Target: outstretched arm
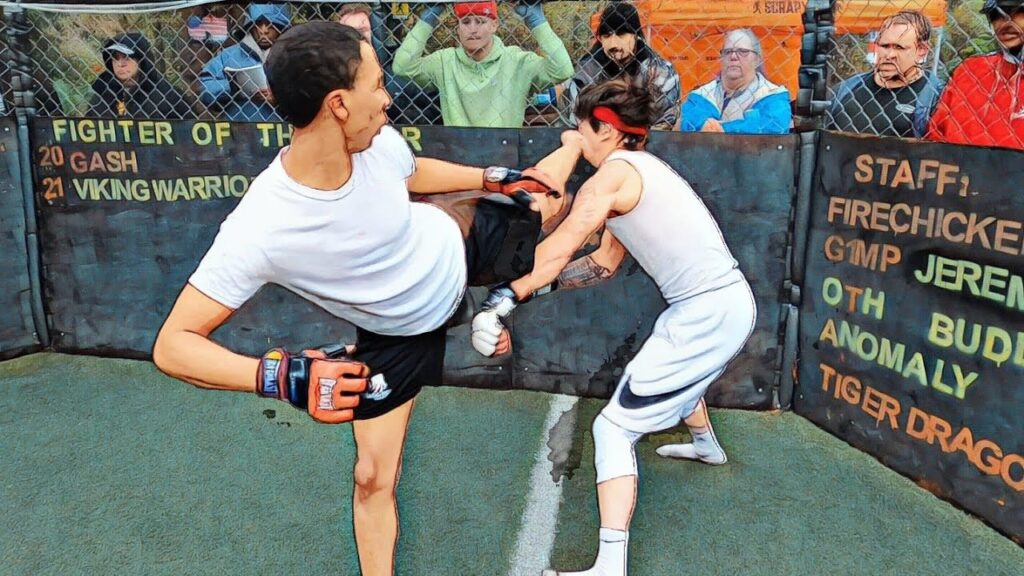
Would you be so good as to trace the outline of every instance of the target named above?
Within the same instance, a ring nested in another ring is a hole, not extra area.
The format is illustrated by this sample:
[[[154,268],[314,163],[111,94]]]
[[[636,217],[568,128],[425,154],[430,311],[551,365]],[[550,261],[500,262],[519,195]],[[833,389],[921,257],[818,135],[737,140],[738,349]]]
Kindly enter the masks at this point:
[[[208,336],[230,317],[233,311],[207,296],[189,284],[182,291],[157,337],[153,351],[154,362],[160,370],[171,376],[203,388],[249,392],[255,392],[257,368],[260,360],[234,353],[211,340]]]
[[[559,198],[563,197],[564,182],[559,184],[543,171],[533,168],[522,170],[494,166],[484,169],[465,166],[441,160],[426,158],[417,158],[415,170],[406,183],[409,192],[421,194],[430,194],[482,189],[490,192],[503,194],[511,198],[525,208],[543,212],[546,207],[541,205],[537,199],[552,193]]]
[[[260,360],[231,352],[210,339],[210,334],[230,317],[234,311],[207,296],[189,284],[185,286],[158,335],[153,352],[154,362],[164,373],[202,388],[255,393],[284,401],[308,413],[315,421],[334,424],[351,421],[360,399],[359,394],[366,390],[369,370],[364,363],[343,358],[328,357],[325,351],[309,351],[294,355],[279,348],[271,349]]]
[[[407,182],[407,187],[410,192],[421,194],[432,194],[479,189],[483,187],[483,168],[467,166],[432,158],[418,158],[416,160],[416,169]]]
[[[591,235],[603,225],[615,205],[616,195],[632,171],[632,167],[623,162],[612,162],[602,166],[581,188],[567,217],[536,249],[534,268],[529,274],[512,282],[510,286],[519,300],[524,300],[538,290],[554,281],[570,261],[575,253]]]

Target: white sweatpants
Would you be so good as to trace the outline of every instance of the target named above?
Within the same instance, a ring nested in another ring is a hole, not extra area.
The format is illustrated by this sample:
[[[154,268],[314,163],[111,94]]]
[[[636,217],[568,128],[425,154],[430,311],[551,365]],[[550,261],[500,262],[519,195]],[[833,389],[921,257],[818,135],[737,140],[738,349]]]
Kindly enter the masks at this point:
[[[756,317],[756,303],[746,280],[670,305],[657,319],[652,333],[635,357],[627,366],[609,403],[601,412],[611,422],[630,432],[649,433],[670,428],[692,413],[710,385],[723,373],[728,364],[740,351],[752,333]]]

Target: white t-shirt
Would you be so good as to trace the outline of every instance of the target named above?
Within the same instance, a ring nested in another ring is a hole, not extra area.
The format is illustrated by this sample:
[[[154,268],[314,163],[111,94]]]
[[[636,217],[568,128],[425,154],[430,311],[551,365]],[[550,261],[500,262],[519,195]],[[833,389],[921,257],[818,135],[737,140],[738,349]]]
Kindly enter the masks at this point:
[[[367,150],[353,155],[353,171],[348,183],[334,191],[320,191],[298,184],[287,175],[281,163],[281,154],[256,178],[234,211],[225,219],[214,242],[189,281],[199,291],[229,308],[237,309],[267,283],[276,283],[315,303],[332,314],[370,331],[386,335],[414,335],[437,329],[455,312],[465,288],[467,277],[463,239],[457,224],[438,207],[410,202],[406,181],[415,169],[415,159],[400,133],[386,125]]]
[[[637,204],[629,213],[607,220],[608,228],[652,278],[669,304],[673,303],[744,280],[716,222],[702,201],[686,181],[664,162],[647,152],[616,150],[604,161],[625,160],[637,170],[642,180],[642,194]]]

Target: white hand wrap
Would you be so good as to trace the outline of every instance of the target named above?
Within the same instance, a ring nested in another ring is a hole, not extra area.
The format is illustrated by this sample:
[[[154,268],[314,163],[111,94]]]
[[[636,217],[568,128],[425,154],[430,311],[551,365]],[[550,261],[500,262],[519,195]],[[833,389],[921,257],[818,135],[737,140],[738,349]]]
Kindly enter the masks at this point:
[[[494,353],[504,327],[495,311],[489,310],[478,313],[474,318],[472,324],[472,334],[471,341],[474,349],[484,356],[491,357]]]
[[[493,356],[500,337],[505,328],[500,318],[507,316],[516,308],[517,304],[514,292],[506,286],[500,286],[493,289],[483,303],[481,311],[473,318],[471,342],[474,348],[481,354],[487,357]]]

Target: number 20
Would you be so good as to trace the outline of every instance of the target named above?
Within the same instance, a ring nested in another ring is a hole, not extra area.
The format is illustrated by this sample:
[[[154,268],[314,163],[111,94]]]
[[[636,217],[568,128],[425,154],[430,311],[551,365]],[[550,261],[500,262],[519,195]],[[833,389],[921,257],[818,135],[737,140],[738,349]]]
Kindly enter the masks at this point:
[[[44,146],[39,147],[38,151],[41,155],[40,166],[55,166],[59,167],[64,165],[64,154],[62,148],[56,145],[50,146]]]

